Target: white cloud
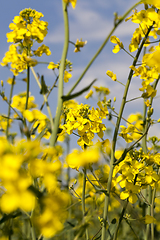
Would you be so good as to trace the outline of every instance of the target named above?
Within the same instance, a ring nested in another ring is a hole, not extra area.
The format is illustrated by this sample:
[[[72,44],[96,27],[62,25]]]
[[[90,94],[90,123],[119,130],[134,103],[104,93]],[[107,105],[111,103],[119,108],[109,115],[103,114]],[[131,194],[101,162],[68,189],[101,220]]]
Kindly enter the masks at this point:
[[[113,17],[113,12],[109,11],[110,6],[113,6],[113,3],[108,6],[103,2],[105,1],[100,1],[96,3],[97,1],[92,2],[93,6],[94,7],[90,7],[90,3],[82,1],[82,3],[76,6],[78,7],[73,11],[69,12],[70,26],[70,38],[71,40],[72,38],[74,42],[77,38],[81,38],[81,37],[85,40],[91,41],[93,42],[101,40],[102,41],[106,38],[113,26],[114,16]],[[56,29],[50,32],[46,38],[46,43],[59,43],[64,41],[64,29],[63,24],[59,24],[61,25],[57,25]],[[116,31],[116,35],[117,34],[122,37],[131,35],[135,29],[135,25],[129,21],[125,23],[121,23],[121,24]],[[101,12],[100,10],[102,8],[106,8],[106,14]],[[97,11],[96,5],[99,9],[99,11]]]

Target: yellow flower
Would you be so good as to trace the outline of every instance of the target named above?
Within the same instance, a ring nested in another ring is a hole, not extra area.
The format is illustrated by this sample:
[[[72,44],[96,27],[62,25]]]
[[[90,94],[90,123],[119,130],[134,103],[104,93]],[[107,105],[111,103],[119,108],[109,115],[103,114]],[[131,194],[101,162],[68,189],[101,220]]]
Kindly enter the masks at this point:
[[[72,74],[66,71],[64,73],[64,82],[67,83],[72,76]]]
[[[113,81],[116,81],[117,79],[116,74],[115,74],[111,71],[108,70],[106,73]]]
[[[79,169],[79,167],[87,167],[89,164],[96,163],[98,162],[100,158],[100,154],[98,148],[88,148],[83,151],[82,151],[75,149],[67,156],[66,161],[69,167],[76,169]]]
[[[157,8],[160,9],[160,4],[159,0],[143,0],[143,2],[149,4],[153,5]]]
[[[110,40],[113,44],[114,43],[118,45],[115,45],[113,51],[112,49],[113,53],[118,53],[122,47],[123,48],[124,48],[123,44],[118,37],[114,36],[111,36]]]
[[[19,16],[15,16],[12,23],[9,26],[11,32],[10,32],[6,34],[7,38],[7,41],[12,43],[9,48],[9,52],[6,52],[5,56],[2,61],[1,65],[6,67],[9,63],[11,65],[11,69],[10,70],[15,74],[13,75],[18,75],[19,73],[24,71],[29,66],[34,66],[37,64],[37,60],[30,57],[35,56],[41,56],[44,52],[47,56],[51,54],[49,47],[45,46],[44,44],[41,46],[36,50],[32,50],[33,43],[36,41],[40,44],[44,39],[44,38],[47,34],[47,29],[48,23],[41,20],[39,19],[44,16],[43,15],[43,14],[29,8],[30,9],[25,9],[21,11]]]
[[[80,50],[80,48],[84,47],[87,43],[87,41],[82,41],[82,38],[80,41],[78,38],[75,44],[75,48],[76,47],[74,50],[74,52],[79,52]]]
[[[123,201],[124,200],[128,198],[129,202],[133,204],[136,203],[136,202],[138,199],[136,194],[140,192],[140,186],[134,185],[133,183],[127,182],[126,182],[125,186],[126,190],[122,192],[121,191],[120,197]]]
[[[7,83],[11,85],[12,84],[14,79],[9,77],[7,80]],[[14,80],[14,85],[16,83]]]
[[[6,118],[4,116],[0,115],[0,130],[2,131],[6,130],[7,126],[7,121],[8,123],[7,115]],[[9,127],[11,125],[12,121],[12,119],[9,119]]]
[[[84,97],[87,99],[88,99],[93,95],[93,91],[91,89],[90,92]]]
[[[146,215],[144,218],[140,218],[145,221],[145,225],[146,224],[156,223],[156,219],[153,217],[149,215]]]
[[[103,86],[98,87],[96,86],[92,86],[94,87],[96,92],[101,93],[105,94],[103,95],[107,95],[111,92],[110,91],[107,87],[101,87]]]
[[[72,7],[75,8],[77,1],[78,0],[62,0],[67,3],[71,3]]]
[[[43,45],[39,47],[36,51],[32,51],[35,53],[33,54],[39,57],[42,56],[43,52],[44,53],[48,56],[49,55],[51,55],[51,50],[50,52],[49,47],[43,44]]]
[[[54,69],[59,67],[59,65],[58,64],[54,64],[54,62],[50,62],[47,68],[50,69],[54,70]]]
[[[12,107],[17,109],[21,112],[23,112],[25,110],[26,98],[26,92],[22,93],[21,93],[18,95],[13,96],[12,101],[11,107],[12,105]],[[28,109],[35,108],[37,106],[34,102],[34,98],[33,96],[29,96],[28,103]]]

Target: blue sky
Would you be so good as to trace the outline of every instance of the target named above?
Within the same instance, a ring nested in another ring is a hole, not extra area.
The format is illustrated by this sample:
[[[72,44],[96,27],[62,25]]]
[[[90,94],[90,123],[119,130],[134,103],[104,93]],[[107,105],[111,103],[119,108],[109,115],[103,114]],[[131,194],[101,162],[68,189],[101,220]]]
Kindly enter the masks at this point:
[[[69,46],[68,58],[73,64],[73,68],[72,77],[69,83],[65,84],[64,90],[66,94],[79,76],[102,43],[113,26],[114,12],[118,12],[118,15],[123,15],[127,9],[138,1],[132,0],[91,0],[77,0],[77,5],[74,11],[70,5],[69,10],[70,34],[70,41],[76,42],[77,38],[87,40],[87,44],[80,53],[73,53],[74,48],[73,44]],[[8,27],[14,17],[24,8],[32,8],[44,14],[43,20],[49,22],[48,33],[44,42],[50,49],[53,55],[49,56],[42,56],[40,61],[55,62],[60,61],[64,38],[62,7],[61,0],[26,0],[7,0],[1,2],[0,11],[1,32],[0,39],[0,58],[1,60],[8,49],[9,43],[7,44],[6,33],[10,31]],[[107,45],[88,71],[75,91],[77,91],[89,84],[93,79],[97,78],[99,80],[96,83],[97,86],[103,85],[109,88],[111,92],[109,98],[117,97],[116,109],[118,112],[122,96],[124,87],[117,83],[113,82],[110,78],[106,76],[106,71],[110,70],[117,74],[117,79],[125,84],[129,71],[129,67],[132,63],[132,59],[122,51],[115,55],[112,53],[113,45],[112,43],[108,43]],[[123,22],[115,32],[114,35],[120,38],[127,50],[133,31],[138,26],[130,21],[126,22]],[[44,75],[47,85],[50,86],[53,84],[55,77],[52,71],[47,69],[47,65],[35,66],[35,71]],[[142,100],[138,100],[126,105],[126,109],[124,113],[124,117],[131,113],[142,111],[143,105]],[[129,92],[129,99],[142,95],[138,89],[141,87],[141,80],[137,78],[134,78]],[[36,97],[36,101],[40,106],[44,99],[39,94],[39,90],[37,84],[31,75],[31,93]],[[6,68],[0,67],[0,80],[4,80],[6,93],[9,94],[9,88],[5,81],[8,77],[12,77],[12,73]],[[49,100],[53,114],[55,111],[57,97],[56,88],[49,99]],[[25,91],[25,83],[20,81],[21,76],[20,76],[15,88],[14,93],[15,94],[21,91]],[[5,113],[7,105],[0,99],[0,112]],[[159,130],[159,126],[155,125],[152,130],[152,133],[156,135]],[[87,103],[83,95],[77,99],[80,102]],[[91,100],[89,104],[96,104]],[[156,119],[160,117],[156,114]],[[45,113],[48,112],[44,109]],[[158,97],[155,101],[158,101]]]

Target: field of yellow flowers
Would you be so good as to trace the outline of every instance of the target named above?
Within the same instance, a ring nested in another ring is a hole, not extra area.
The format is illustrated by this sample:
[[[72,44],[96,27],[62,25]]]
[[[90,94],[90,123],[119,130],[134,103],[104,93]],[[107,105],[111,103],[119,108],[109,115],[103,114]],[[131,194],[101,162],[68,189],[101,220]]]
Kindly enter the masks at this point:
[[[122,16],[114,15],[113,28],[68,93],[64,95],[64,82],[67,83],[72,76],[72,62],[67,59],[68,47],[70,43],[75,46],[74,52],[84,51],[87,40],[78,39],[75,43],[71,41],[69,33],[68,7],[72,7],[76,10],[77,0],[62,0],[62,10],[64,21],[64,42],[61,59],[57,62],[48,62],[48,69],[56,74],[52,87],[47,86],[44,75],[37,74],[34,67],[38,65],[43,54],[50,55],[52,51],[43,43],[48,31],[48,22],[44,21],[44,17],[42,13],[30,8],[22,10],[9,25],[10,32],[6,34],[9,48],[1,62],[1,66],[6,67],[12,72],[13,76],[6,81],[1,80],[0,93],[1,98],[8,106],[7,114],[0,113],[0,240],[76,240],[80,239],[89,240],[156,240],[160,239],[160,139],[156,136],[149,136],[148,133],[154,124],[159,124],[160,119],[154,119],[154,99],[158,94],[158,87],[160,76],[160,2],[156,0],[142,0],[133,6]],[[76,88],[94,61],[109,41],[113,44],[112,50],[114,54],[123,51],[132,58],[132,65],[128,67],[128,73],[125,83],[119,82],[113,69],[106,69],[106,75],[116,83],[124,86],[119,110],[114,107],[116,96],[112,99],[107,98],[111,90],[104,86],[99,87],[95,85],[99,80],[95,79],[79,91]],[[115,30],[127,21],[133,21],[137,27],[131,37],[130,42],[126,48],[122,41],[113,34]],[[131,109],[127,118],[124,117],[125,105],[142,98],[143,106],[141,113],[132,113]],[[40,106],[36,103],[35,94],[30,92],[31,73],[37,82],[39,94],[44,98],[44,103]],[[138,77],[141,84],[133,99],[127,98],[134,77]],[[85,101],[95,96],[97,100],[97,107],[77,102],[76,98],[86,92]],[[56,113],[51,110],[50,106],[49,97],[53,89],[56,89],[58,97]],[[22,79],[26,82],[26,91],[13,96],[13,90],[17,85],[17,78]],[[70,143],[73,135],[77,137],[77,148],[73,149]],[[107,131],[107,121],[112,124],[113,137]],[[9,96],[4,92],[8,82],[10,90]],[[19,132],[11,133],[16,124]],[[126,147],[119,147],[122,140]],[[45,105],[48,114],[42,112]],[[135,8],[141,4],[141,11]]]

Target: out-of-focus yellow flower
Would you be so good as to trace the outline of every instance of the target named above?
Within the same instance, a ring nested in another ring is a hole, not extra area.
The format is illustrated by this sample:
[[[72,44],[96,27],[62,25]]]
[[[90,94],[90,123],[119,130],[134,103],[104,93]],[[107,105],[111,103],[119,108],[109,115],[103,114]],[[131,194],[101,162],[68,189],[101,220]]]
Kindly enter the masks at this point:
[[[113,81],[116,81],[117,79],[116,74],[115,74],[111,71],[108,70],[106,73]]]
[[[14,80],[14,85],[16,83],[14,79],[9,77],[7,80],[7,83],[11,85],[13,82]]]
[[[35,56],[39,56],[38,57],[42,56],[43,52],[44,53],[48,56],[51,55],[51,50],[50,52],[49,47],[43,44],[43,45],[39,47],[36,51],[33,51]]]
[[[160,4],[159,0],[143,0],[143,2],[149,4],[153,5],[157,8],[160,9]]]
[[[59,67],[59,65],[54,63],[55,62],[50,62],[47,68],[50,69],[54,70],[54,69]]]
[[[88,99],[93,95],[93,91],[91,89],[90,92],[84,97],[87,99]]]
[[[62,0],[67,3],[71,3],[72,7],[75,8],[76,6],[77,0]]]
[[[67,83],[72,76],[72,74],[65,70],[64,75],[64,82]]]
[[[87,167],[89,164],[96,163],[98,162],[100,158],[100,154],[98,148],[88,148],[90,149],[86,149],[83,151],[75,149],[74,151],[67,156],[66,161],[69,167],[77,169],[80,167]]]
[[[22,93],[21,93],[18,95],[13,96],[12,101],[11,107],[12,106],[14,108],[18,109],[21,113],[25,110],[26,98],[26,92]],[[34,102],[34,96],[29,96],[28,103],[28,109],[35,108],[37,106]]]
[[[74,52],[79,52],[80,50],[80,48],[84,47],[87,43],[87,41],[82,41],[82,39],[79,40],[78,38],[75,44],[75,47]]]
[[[9,119],[9,121],[6,115],[6,119],[4,116],[0,115],[0,129],[1,131],[5,131],[7,127],[7,121],[9,124],[9,128],[11,124],[12,123],[12,119]]]
[[[123,44],[118,37],[114,36],[111,36],[110,41],[115,44],[118,44],[116,45],[115,45],[112,51],[114,52],[112,53],[117,53],[121,50],[120,49],[124,48]]]
[[[110,91],[107,87],[99,86],[101,87],[95,86],[93,86],[96,92],[101,93],[105,94],[103,95],[107,95],[111,92]]]

